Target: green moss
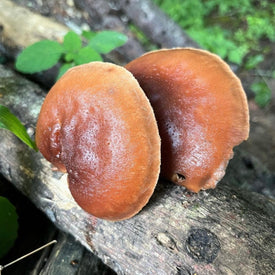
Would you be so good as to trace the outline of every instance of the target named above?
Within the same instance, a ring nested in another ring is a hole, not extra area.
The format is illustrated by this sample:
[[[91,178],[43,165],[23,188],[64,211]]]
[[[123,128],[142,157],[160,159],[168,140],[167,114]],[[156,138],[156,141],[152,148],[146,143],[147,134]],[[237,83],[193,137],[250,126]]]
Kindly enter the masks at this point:
[[[172,1],[168,0],[153,0],[158,5],[192,37],[196,41],[203,47],[217,54],[231,62],[239,65],[243,65],[248,61],[251,66],[250,58],[263,53],[259,41],[261,39],[267,39],[274,43],[275,39],[275,3],[265,0],[261,1],[245,0],[233,0],[229,1],[209,0],[200,0],[186,1],[176,0]],[[245,59],[246,55],[251,52],[254,53]],[[259,63],[255,63],[253,68]]]

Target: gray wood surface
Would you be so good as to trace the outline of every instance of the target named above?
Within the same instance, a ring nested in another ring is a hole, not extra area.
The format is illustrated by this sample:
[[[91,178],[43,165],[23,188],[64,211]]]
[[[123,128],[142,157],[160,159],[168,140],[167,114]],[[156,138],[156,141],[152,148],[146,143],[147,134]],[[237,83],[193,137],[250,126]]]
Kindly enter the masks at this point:
[[[15,4],[11,1],[7,0],[0,0],[0,17],[1,33],[0,31],[1,43],[2,43],[11,50],[15,51],[23,48],[42,39],[49,39],[56,40],[60,42],[62,41],[64,35],[68,32],[69,28],[63,25],[58,23],[52,19],[32,12],[30,10],[23,7]]]
[[[52,247],[48,257],[46,259],[46,263],[44,262],[43,266],[39,268],[35,268],[30,275],[60,275],[64,274],[69,275],[87,275],[91,274],[98,275],[113,275],[117,274],[108,267],[102,263],[98,257],[88,251],[79,243],[75,242],[75,239],[70,235],[60,232],[57,237],[57,243]],[[41,261],[45,261],[45,257],[41,257]]]
[[[87,248],[99,256],[102,260],[119,274],[256,274],[272,274],[275,268],[274,263],[274,202],[263,196],[241,191],[230,185],[231,180],[242,180],[244,172],[235,167],[229,168],[226,176],[216,189],[193,194],[188,193],[182,187],[176,186],[164,181],[159,182],[155,192],[148,205],[137,215],[129,220],[117,222],[110,222],[98,219],[84,212],[74,201],[68,189],[66,175],[54,171],[51,166],[41,155],[28,148],[9,132],[5,130],[0,130],[0,172],[30,199],[49,217],[54,224],[62,230],[71,234]],[[36,121],[45,93],[36,85],[0,65],[0,103],[9,107],[20,117],[30,133],[34,132]],[[242,153],[238,153],[231,163],[241,163]],[[256,178],[251,175],[251,180]]]
[[[60,275],[64,274],[69,275],[113,275],[117,274],[107,266],[103,264],[101,260],[83,246],[71,235],[58,230],[42,212],[37,209],[35,205],[9,182],[3,178],[0,173],[0,195],[5,197],[10,200],[15,207],[19,218],[19,227],[18,236],[15,244],[9,253],[0,259],[0,265],[4,266],[14,260],[54,240],[58,242],[43,249],[16,263],[5,268],[1,274],[6,275]],[[0,219],[0,226],[3,226],[3,222]]]
[[[197,43],[193,40],[170,18],[150,0],[118,0],[112,1],[104,0],[100,1],[84,0],[75,1],[76,6],[86,11],[89,15],[89,22],[92,22],[91,27],[103,28],[102,26],[109,28],[112,22],[114,26],[124,29],[125,23],[131,23],[138,27],[149,39],[153,43],[162,48],[179,47],[199,47]],[[135,50],[133,54],[140,53]],[[115,18],[114,14],[117,15]]]
[[[68,5],[68,1],[64,0],[42,2],[44,1],[32,0],[32,5],[26,0],[1,0],[0,5],[0,24],[2,27],[0,34],[1,42],[4,46],[8,54],[12,56],[18,53],[18,50],[42,39],[53,39],[61,42],[65,33],[70,29],[81,33],[81,26],[88,26],[93,30],[98,31],[106,29],[113,29],[125,33],[128,37],[128,42],[122,47],[108,55],[107,58],[116,63],[125,64],[137,57],[143,54],[145,50],[136,37],[135,33],[131,31],[130,24],[134,24],[139,29],[147,36],[152,44],[158,47],[200,47],[183,30],[150,0],[133,0],[129,1],[123,0],[116,1],[103,0],[99,1],[85,0],[77,0],[72,4]],[[31,10],[24,7],[31,7]]]

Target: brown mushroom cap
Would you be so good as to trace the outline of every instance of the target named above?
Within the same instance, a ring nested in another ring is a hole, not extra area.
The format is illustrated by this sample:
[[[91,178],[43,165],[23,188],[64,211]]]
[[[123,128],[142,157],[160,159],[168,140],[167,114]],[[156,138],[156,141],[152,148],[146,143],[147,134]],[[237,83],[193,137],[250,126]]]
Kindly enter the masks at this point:
[[[138,213],[148,201],[152,194],[158,179],[160,167],[160,140],[156,120],[149,102],[136,80],[131,73],[122,67],[108,63],[98,62],[94,62],[72,68],[52,87],[43,104],[37,124],[36,141],[39,149],[46,159],[51,162],[62,171],[67,171],[70,190],[75,200],[83,209],[97,217],[112,220],[120,220],[128,218]]]
[[[160,50],[148,53],[127,64],[126,68],[134,75],[150,100],[156,116],[162,141],[161,158],[161,175],[170,180],[187,188],[192,191],[197,192],[201,189],[215,188],[216,184],[224,175],[228,162],[233,156],[232,148],[248,138],[249,130],[249,118],[247,100],[239,80],[224,61],[217,56],[206,51],[188,48],[182,49]]]

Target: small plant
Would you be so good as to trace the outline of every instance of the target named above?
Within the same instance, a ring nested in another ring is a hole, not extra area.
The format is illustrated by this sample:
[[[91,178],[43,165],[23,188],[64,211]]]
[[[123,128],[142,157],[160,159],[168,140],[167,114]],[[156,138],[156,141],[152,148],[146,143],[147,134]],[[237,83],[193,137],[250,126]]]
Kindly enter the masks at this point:
[[[6,107],[2,105],[0,105],[0,129],[5,129],[10,131],[20,139],[31,148],[35,150],[35,151],[39,151],[38,150],[35,143],[30,137],[27,132],[26,129],[15,115],[11,113],[9,109]]]
[[[139,41],[146,50],[147,51],[151,51],[156,50],[158,49],[157,45],[153,44],[144,33],[142,30],[132,23],[128,25],[129,28],[134,35]]]
[[[251,90],[254,92],[255,96],[255,102],[262,108],[266,106],[267,106],[271,99],[271,91],[268,86],[266,82],[263,80],[259,80],[261,81],[255,81],[251,86]]]
[[[68,69],[74,66],[94,61],[102,61],[102,57],[101,54],[106,54],[116,48],[125,44],[128,37],[121,33],[113,31],[102,31],[97,33],[89,31],[84,31],[81,36],[80,36],[70,30],[64,37],[64,40],[62,44],[51,40],[43,40],[33,44],[21,52],[16,61],[16,67],[18,71],[25,73],[34,73],[49,69],[55,65],[60,61],[63,63],[59,70],[57,78],[61,77]],[[25,128],[16,116],[10,112],[8,108],[0,104],[0,128],[9,130],[31,148],[38,152],[38,150],[35,143],[28,134]],[[86,46],[83,46],[83,40],[86,40]]]
[[[81,35],[79,35],[72,31],[69,31],[64,37],[63,43],[61,44],[55,41],[49,40],[43,40],[33,44],[23,50],[17,58],[15,66],[18,71],[25,73],[34,73],[49,69],[59,62],[62,63],[58,74],[57,79],[61,77],[68,69],[74,66],[79,65],[93,61],[102,61],[102,54],[106,54],[118,47],[119,47],[125,44],[128,37],[121,33],[113,31],[103,31],[99,32],[83,31]]]
[[[173,1],[167,0],[154,0],[163,10],[185,30],[188,34],[204,48],[219,55],[223,58],[233,63],[240,65],[244,65],[248,62],[248,68],[255,68],[257,64],[263,60],[260,56],[264,51],[259,42],[260,39],[267,39],[274,43],[275,39],[275,4],[267,0],[258,1],[248,0],[233,0],[229,1],[209,0],[208,1],[202,0],[185,1],[177,0]],[[249,52],[253,53],[246,59],[245,58]]]
[[[232,63],[234,63],[247,70],[255,69],[264,59],[264,54],[270,52],[270,46],[263,46],[261,41],[266,41],[275,42],[275,5],[272,1],[264,0],[260,1],[248,0],[233,0],[229,1],[209,0],[201,0],[185,1],[177,0],[173,1],[167,0],[153,0],[158,5],[176,22],[188,33],[188,35],[204,48],[219,55],[222,58]],[[270,100],[271,96],[271,91],[263,80],[252,85],[251,88],[255,94],[255,100],[258,105],[262,107],[266,106]]]

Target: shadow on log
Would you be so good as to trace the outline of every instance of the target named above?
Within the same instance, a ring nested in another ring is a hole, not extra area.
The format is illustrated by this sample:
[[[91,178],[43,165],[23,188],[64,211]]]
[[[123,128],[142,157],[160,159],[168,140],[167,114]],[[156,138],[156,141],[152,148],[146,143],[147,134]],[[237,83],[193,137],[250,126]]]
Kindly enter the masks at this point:
[[[275,240],[274,233],[274,201],[258,194],[240,191],[229,182],[233,178],[242,180],[241,171],[229,168],[226,176],[215,190],[210,190],[194,194],[189,193],[183,188],[164,181],[159,181],[157,188],[148,205],[137,215],[129,220],[117,222],[110,222],[98,219],[84,212],[74,201],[68,189],[66,175],[53,171],[52,167],[41,155],[29,149],[8,131],[0,130],[0,172],[21,191],[34,202],[36,206],[44,212],[54,224],[62,230],[73,235],[87,248],[99,257],[119,274],[262,274],[270,274],[275,270],[273,253]],[[43,100],[43,91],[36,85],[0,65],[0,103],[10,107],[12,111],[18,115],[30,132],[34,131],[37,117]],[[231,162],[239,161],[238,154]],[[264,201],[265,207],[260,206]]]

